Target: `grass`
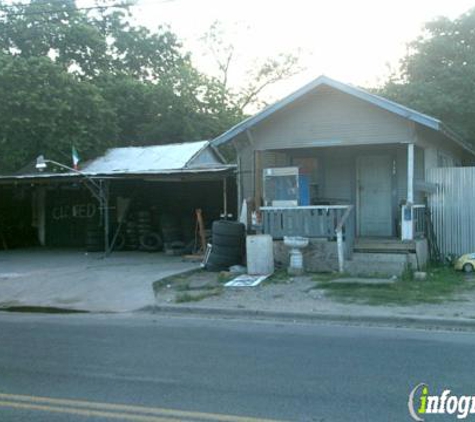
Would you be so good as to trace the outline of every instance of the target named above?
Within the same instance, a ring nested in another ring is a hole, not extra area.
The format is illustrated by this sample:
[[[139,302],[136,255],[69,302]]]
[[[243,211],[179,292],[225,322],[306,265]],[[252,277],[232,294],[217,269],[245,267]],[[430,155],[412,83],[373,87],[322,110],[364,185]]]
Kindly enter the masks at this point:
[[[209,291],[192,294],[187,292],[183,293],[178,293],[175,298],[175,303],[197,302],[207,298],[215,296],[219,296],[222,292],[222,289],[215,289]]]
[[[262,284],[277,284],[288,283],[292,277],[288,274],[286,269],[277,269],[272,275],[265,280]]]
[[[331,283],[336,277],[324,279],[318,279],[316,288],[324,290],[327,296],[344,303],[355,303],[371,305],[411,305],[427,303],[437,304],[447,301],[456,300],[455,295],[461,292],[474,289],[475,284],[465,280],[462,274],[455,271],[451,268],[447,267],[433,267],[428,270],[428,276],[427,280],[421,281],[416,281],[406,275],[402,278],[391,284],[368,284],[346,283]]]

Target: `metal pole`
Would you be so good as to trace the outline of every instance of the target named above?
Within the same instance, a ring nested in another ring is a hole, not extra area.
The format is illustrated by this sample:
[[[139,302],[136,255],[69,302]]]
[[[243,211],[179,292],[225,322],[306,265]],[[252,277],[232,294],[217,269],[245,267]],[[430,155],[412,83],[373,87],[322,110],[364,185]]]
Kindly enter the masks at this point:
[[[101,181],[101,193],[103,210],[104,222],[104,242],[105,255],[106,257],[109,253],[109,208],[108,204],[109,200],[109,185],[107,181]]]
[[[223,205],[224,215],[224,219],[227,219],[228,212],[227,211],[227,177],[223,178]]]

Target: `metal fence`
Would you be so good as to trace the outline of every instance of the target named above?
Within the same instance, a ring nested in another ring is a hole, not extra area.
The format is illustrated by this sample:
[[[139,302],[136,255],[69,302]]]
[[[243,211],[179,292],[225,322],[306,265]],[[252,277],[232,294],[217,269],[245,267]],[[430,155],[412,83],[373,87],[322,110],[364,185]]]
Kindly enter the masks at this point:
[[[436,185],[436,191],[429,195],[429,207],[431,212],[434,229],[440,251],[444,255],[459,255],[470,252],[475,252],[475,167],[456,167],[452,168],[439,168],[427,170],[426,181]]]

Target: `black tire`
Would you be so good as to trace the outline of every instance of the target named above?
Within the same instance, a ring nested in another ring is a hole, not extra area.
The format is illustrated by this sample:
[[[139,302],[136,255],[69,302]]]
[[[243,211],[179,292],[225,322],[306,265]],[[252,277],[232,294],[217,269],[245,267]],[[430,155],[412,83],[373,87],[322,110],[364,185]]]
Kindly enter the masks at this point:
[[[472,264],[468,263],[467,263],[463,265],[463,271],[466,273],[470,273],[474,271],[474,268]]]
[[[213,253],[213,249],[209,257],[208,262],[209,263],[218,267],[219,266],[226,268],[231,267],[229,266],[241,264],[242,260],[242,258],[225,255],[221,255],[216,253]]]
[[[154,232],[150,232],[141,236],[139,241],[141,250],[152,252],[161,250],[163,246],[162,238],[156,233]]]
[[[245,242],[245,238],[244,236],[240,237],[236,236],[227,236],[213,233],[212,238],[212,243],[213,245],[229,247],[240,247],[244,248]]]
[[[228,256],[234,258],[238,258],[242,259],[244,253],[242,245],[234,246],[213,245],[212,252],[213,253],[224,256]]]
[[[242,237],[245,232],[245,228],[244,224],[238,222],[223,220],[220,220],[213,222],[212,229],[213,234],[223,235],[225,236]]]

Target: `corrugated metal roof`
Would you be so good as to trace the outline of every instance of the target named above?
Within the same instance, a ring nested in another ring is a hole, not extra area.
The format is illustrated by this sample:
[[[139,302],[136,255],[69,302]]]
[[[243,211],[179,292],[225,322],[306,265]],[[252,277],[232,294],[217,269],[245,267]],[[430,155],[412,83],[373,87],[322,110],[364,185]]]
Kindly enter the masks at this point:
[[[200,141],[196,142],[136,147],[111,148],[102,156],[85,163],[79,172],[73,171],[60,172],[51,171],[57,169],[54,164],[48,164],[48,171],[42,172],[36,171],[34,162],[24,167],[24,171],[11,175],[0,175],[1,182],[49,179],[66,180],[70,178],[80,178],[84,176],[102,178],[145,177],[149,178],[162,175],[171,177],[176,175],[204,177],[208,174],[211,178],[213,174],[232,172],[237,166],[230,164],[226,164],[225,160],[217,150],[212,146],[210,141]],[[204,160],[196,161],[209,149],[213,150],[213,154],[206,154]]]
[[[187,167],[188,163],[199,153],[204,149],[210,147],[210,141],[200,141],[187,143],[161,145],[155,146],[133,147],[115,148],[109,149],[104,155],[93,160],[80,170],[85,173],[89,174],[140,173],[158,173],[164,171],[181,170]]]
[[[242,121],[219,136],[212,141],[213,145],[218,146],[223,144],[249,129],[258,123],[320,86],[325,85],[361,99],[381,108],[434,130],[439,131],[471,153],[475,154],[474,148],[459,136],[449,129],[438,119],[424,114],[382,97],[368,92],[360,88],[337,81],[326,76],[322,75],[296,91],[279,101],[265,108],[260,112]]]

